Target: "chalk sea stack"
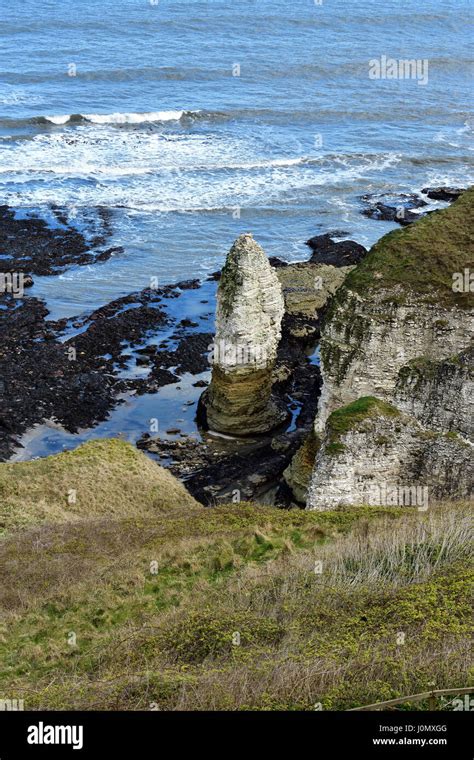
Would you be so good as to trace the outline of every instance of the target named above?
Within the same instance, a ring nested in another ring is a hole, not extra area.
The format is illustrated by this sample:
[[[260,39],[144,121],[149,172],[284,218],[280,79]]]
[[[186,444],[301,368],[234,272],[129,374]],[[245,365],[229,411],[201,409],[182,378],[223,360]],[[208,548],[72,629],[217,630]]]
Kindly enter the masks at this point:
[[[272,397],[272,373],[275,365],[277,349],[281,334],[281,323],[284,313],[284,301],[280,282],[266,255],[250,234],[244,234],[239,237],[231,248],[221,275],[217,296],[216,331],[211,361],[213,367],[211,384],[201,397],[197,417],[211,430],[236,436],[246,436],[266,433],[282,424],[287,417],[287,411]]]

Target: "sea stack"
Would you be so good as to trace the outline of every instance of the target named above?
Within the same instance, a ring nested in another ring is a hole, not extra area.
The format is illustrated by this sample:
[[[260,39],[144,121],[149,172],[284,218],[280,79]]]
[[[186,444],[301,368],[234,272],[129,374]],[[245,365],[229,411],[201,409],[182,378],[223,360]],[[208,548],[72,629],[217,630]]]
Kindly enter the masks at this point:
[[[263,249],[256,243],[251,234],[243,234],[234,243],[228,255],[222,272],[217,295],[216,332],[211,361],[213,369],[210,386],[201,397],[199,416],[209,429],[235,436],[246,436],[266,433],[282,424],[287,416],[287,412],[272,396],[272,374],[275,364],[278,345],[281,334],[281,323],[284,313],[284,301],[280,282]]]

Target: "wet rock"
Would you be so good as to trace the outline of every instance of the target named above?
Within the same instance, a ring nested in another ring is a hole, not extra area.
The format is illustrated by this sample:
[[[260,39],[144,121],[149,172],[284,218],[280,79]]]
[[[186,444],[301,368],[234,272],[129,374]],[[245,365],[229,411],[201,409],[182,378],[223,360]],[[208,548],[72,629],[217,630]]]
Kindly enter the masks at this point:
[[[360,212],[369,218],[398,223],[403,226],[410,224],[418,220],[423,214],[423,212],[416,212],[415,209],[420,209],[427,205],[427,202],[421,198],[418,194],[397,193],[381,195],[368,194],[361,196],[361,200],[368,206]]]
[[[381,202],[378,202],[369,208],[362,211],[363,215],[369,218],[399,223],[400,225],[405,226],[418,220],[420,217],[420,213],[415,213],[403,205],[397,207],[388,205]]]
[[[186,328],[181,328],[177,350],[160,352],[155,345],[143,345],[150,334],[173,323],[164,308],[167,298],[178,298],[182,288],[166,286],[159,290],[146,289],[116,300],[84,317],[54,321],[47,321],[48,311],[41,300],[27,296],[18,299],[7,293],[0,295],[0,457],[3,461],[12,454],[20,436],[33,425],[52,418],[71,432],[90,427],[105,419],[124,393],[153,393],[164,385],[177,382],[179,377],[168,369],[179,364],[179,371],[199,374],[209,368],[207,355],[212,333],[187,335]],[[146,378],[121,379],[120,373],[134,357],[124,349],[124,344],[136,347],[136,365],[151,366]],[[65,329],[83,330],[80,334],[64,339]],[[195,288],[195,281],[188,281],[183,285]]]
[[[166,349],[156,354],[153,358],[154,366],[153,373],[165,367],[175,367],[179,375],[186,373],[195,374],[200,374],[206,371],[210,370],[209,357],[209,353],[212,347],[213,337],[213,333],[191,333],[180,338],[176,347],[174,350]]]
[[[355,241],[349,240],[338,242],[334,241],[329,234],[324,234],[313,237],[306,241],[306,245],[310,247],[313,252],[310,260],[312,263],[323,264],[339,267],[343,267],[359,263],[367,253],[367,249]]]
[[[93,237],[88,239],[69,222],[66,211],[59,212],[62,222],[65,226],[59,228],[51,227],[42,219],[34,215],[24,218],[18,218],[10,207],[3,205],[0,209],[0,251],[9,258],[0,260],[0,272],[31,273],[41,275],[56,275],[73,265],[89,265],[99,261],[107,261],[113,254],[124,250],[118,247],[99,250],[111,234],[111,230],[108,215],[104,209],[98,211],[94,221],[100,231]]]
[[[431,199],[444,201],[451,202],[457,199],[465,190],[464,188],[457,188],[445,186],[439,186],[432,188],[424,188],[421,192]]]

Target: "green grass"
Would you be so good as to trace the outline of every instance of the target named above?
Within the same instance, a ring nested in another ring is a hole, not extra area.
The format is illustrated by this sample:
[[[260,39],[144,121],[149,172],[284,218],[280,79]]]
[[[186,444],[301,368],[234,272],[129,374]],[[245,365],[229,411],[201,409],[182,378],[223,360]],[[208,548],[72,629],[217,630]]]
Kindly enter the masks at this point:
[[[321,513],[239,504],[210,509],[174,506],[159,514],[122,519],[91,519],[61,524],[45,524],[13,532],[0,541],[0,663],[0,694],[24,698],[26,709],[149,709],[153,703],[161,709],[310,709],[319,701],[326,709],[345,708],[423,690],[434,679],[439,687],[466,685],[468,664],[466,653],[470,620],[467,509],[461,505],[424,514],[395,508],[364,507]],[[407,634],[403,648],[395,640],[400,630]],[[315,561],[322,561],[323,573],[315,573]],[[67,642],[73,632],[76,638],[74,647]]]
[[[426,215],[413,224],[387,234],[373,246],[369,254],[348,276],[343,287],[357,292],[364,297],[370,292],[385,290],[390,293],[390,303],[396,297],[400,303],[415,295],[425,301],[449,307],[472,308],[472,293],[456,293],[452,291],[453,274],[471,266],[474,246],[474,188],[470,188],[448,208]]]
[[[344,450],[344,445],[338,440],[343,436],[352,430],[356,429],[364,420],[375,416],[396,417],[400,416],[400,412],[393,406],[381,400],[374,397],[361,397],[347,406],[339,408],[329,416],[326,427],[327,435],[327,442],[325,446],[325,451],[330,454],[338,454]]]
[[[0,463],[0,533],[44,521],[53,522],[98,518],[102,516],[121,517],[152,513],[175,505],[200,506],[173,476],[130,444],[118,439],[93,440],[71,451],[27,462],[9,463]]]

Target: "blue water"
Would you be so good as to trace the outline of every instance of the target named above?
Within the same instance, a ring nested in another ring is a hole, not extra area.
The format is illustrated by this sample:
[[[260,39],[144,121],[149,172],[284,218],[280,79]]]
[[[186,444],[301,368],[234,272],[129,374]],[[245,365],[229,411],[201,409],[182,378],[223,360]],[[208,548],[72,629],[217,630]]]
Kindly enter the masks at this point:
[[[473,13],[470,0],[324,0],[320,6],[312,0],[158,0],[16,0],[3,2],[0,53],[0,203],[8,202],[22,213],[35,211],[49,218],[51,202],[64,206],[79,225],[101,204],[112,208],[113,244],[125,249],[103,265],[72,268],[59,277],[37,277],[30,293],[45,298],[53,318],[82,314],[128,292],[148,286],[152,276],[164,283],[201,276],[220,267],[233,240],[240,232],[251,231],[268,253],[290,261],[308,257],[304,240],[317,233],[337,230],[369,246],[394,225],[362,217],[360,194],[417,191],[427,185],[473,182],[472,69],[469,65]],[[429,79],[425,87],[413,79],[369,79],[369,59],[382,57],[429,60]]]
[[[99,267],[72,269],[60,278],[38,278],[33,293],[46,297],[54,317],[82,312],[148,283],[151,275],[167,282],[217,269],[236,234],[250,229],[269,253],[291,260],[307,256],[303,241],[318,232],[339,229],[368,245],[393,226],[361,217],[357,196],[365,192],[418,190],[426,184],[463,183],[472,178],[473,122],[467,109],[472,98],[472,72],[469,68],[469,44],[472,40],[472,7],[469,0],[363,0],[325,0],[318,6],[311,0],[224,0],[65,0],[4,0],[0,53],[0,199],[20,208],[44,211],[51,201],[66,206],[79,220],[99,203],[114,208],[115,242],[124,245],[125,252]],[[429,83],[423,87],[413,80],[369,80],[368,60],[381,56],[429,59]],[[57,125],[36,117],[59,117],[62,122],[71,114],[88,114],[92,120]],[[240,64],[240,76],[233,76],[233,65]],[[76,66],[76,76],[69,76],[71,63]]]

